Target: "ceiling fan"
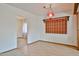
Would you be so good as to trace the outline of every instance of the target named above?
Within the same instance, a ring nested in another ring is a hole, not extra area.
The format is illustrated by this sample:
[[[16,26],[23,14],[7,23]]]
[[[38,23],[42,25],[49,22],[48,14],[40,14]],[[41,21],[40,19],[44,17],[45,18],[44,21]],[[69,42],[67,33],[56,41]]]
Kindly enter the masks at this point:
[[[47,16],[50,17],[54,16],[54,14],[52,10],[52,4],[47,5],[49,6],[43,6],[44,9],[48,9]]]
[[[48,8],[47,6],[43,6],[43,8],[51,9],[52,8],[52,4],[49,4]]]

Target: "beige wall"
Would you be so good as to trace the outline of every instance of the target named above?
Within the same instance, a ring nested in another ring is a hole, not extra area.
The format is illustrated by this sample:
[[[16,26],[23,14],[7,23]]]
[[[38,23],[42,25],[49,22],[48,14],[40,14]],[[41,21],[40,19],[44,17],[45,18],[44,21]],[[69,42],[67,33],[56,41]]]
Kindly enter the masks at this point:
[[[10,6],[6,4],[0,4],[0,28],[1,26],[0,31],[0,53],[6,51],[13,49],[17,47],[17,38],[16,40],[17,36],[17,19],[18,21],[17,17],[20,15],[25,16],[26,20],[26,22],[28,25],[28,43],[31,43],[38,40],[42,40],[54,42],[68,44],[72,45],[76,45],[76,39],[77,41],[76,36],[76,27],[75,29],[76,25],[73,25],[77,22],[76,21],[73,17],[75,17],[73,15],[64,13],[60,13],[57,15],[56,16],[56,17],[63,16],[71,16],[68,22],[68,26],[67,24],[68,28],[68,34],[46,34],[45,31],[44,24],[42,20],[44,19],[44,18],[34,15],[26,11],[24,11],[20,9]]]
[[[33,19],[35,21],[36,16],[26,11],[27,12],[23,11],[24,10],[19,9],[9,5],[11,5],[3,4],[4,3],[0,4],[0,54],[1,52],[5,52],[5,51],[11,50],[11,49],[17,48],[17,21],[18,21],[18,17],[19,15],[25,16],[25,17],[27,20],[31,20],[30,22],[32,22]],[[29,35],[28,35],[29,37],[33,37],[33,35],[35,32],[31,32],[36,30],[33,30],[33,28],[34,26],[33,27],[31,23],[28,22],[29,25],[28,26],[30,26],[28,29],[30,29],[30,31],[28,32]],[[35,41],[36,39],[32,39],[32,38],[27,41],[31,41],[32,42],[32,41]],[[31,36],[30,36],[31,33]],[[32,27],[31,26],[32,26]],[[31,30],[32,30],[32,31]]]
[[[76,26],[76,20],[74,18],[75,16],[63,13],[64,14],[59,14],[60,17],[64,15],[66,16],[70,16],[69,21],[67,21],[67,34],[58,34],[52,33],[54,34],[49,34],[45,33],[44,24],[45,23],[42,23],[42,27],[39,28],[42,28],[41,39],[41,40],[53,42],[66,44],[73,45],[77,46],[75,45],[77,45],[77,35],[76,28],[77,24]]]
[[[77,29],[76,31],[77,27],[76,29],[77,23],[76,25],[77,20],[76,22],[76,16],[75,15],[63,13],[62,12],[58,14],[56,16],[56,13],[54,17],[59,17],[66,16],[70,16],[69,21],[67,21],[67,34],[54,34],[56,33],[51,34],[45,33],[45,26],[43,21],[41,21],[45,18],[40,18],[38,17],[34,19],[36,20],[26,20],[29,22],[27,22],[29,26],[31,29],[27,29],[29,30],[29,36],[28,41],[29,39],[28,43],[32,43],[34,41],[30,41],[32,40],[36,41],[37,40],[42,40],[52,42],[60,43],[72,45],[77,46]]]
[[[77,25],[76,25],[76,19],[75,16],[73,16],[72,14],[60,13],[56,15],[56,13],[54,17],[70,16],[69,21],[67,21],[67,34],[55,34],[54,32],[53,34],[48,34],[48,33],[45,33],[45,25],[44,25],[44,22],[42,21],[44,18],[40,18],[38,17],[38,18],[35,18],[34,22],[33,20],[30,20],[27,22],[30,28],[31,27],[31,29],[28,29],[29,30],[29,33],[32,32],[32,34],[29,34],[29,39],[28,39],[29,40],[28,43],[32,43],[32,41],[30,40],[35,39],[35,40],[44,40],[44,41],[49,41],[49,42],[63,43],[63,44],[75,45],[76,46],[77,45],[77,32],[76,32],[76,27]],[[33,35],[32,35],[33,34]]]

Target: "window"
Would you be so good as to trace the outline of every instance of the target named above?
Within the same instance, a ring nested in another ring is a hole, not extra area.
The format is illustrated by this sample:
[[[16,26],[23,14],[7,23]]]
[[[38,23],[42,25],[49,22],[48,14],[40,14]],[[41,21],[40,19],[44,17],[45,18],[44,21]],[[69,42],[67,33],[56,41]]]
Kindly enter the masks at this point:
[[[66,34],[67,32],[67,23],[68,17],[62,17],[58,18],[50,18],[46,20],[45,21],[45,29],[46,33],[53,33],[62,34]]]
[[[27,23],[24,23],[23,28],[23,33],[27,33]]]

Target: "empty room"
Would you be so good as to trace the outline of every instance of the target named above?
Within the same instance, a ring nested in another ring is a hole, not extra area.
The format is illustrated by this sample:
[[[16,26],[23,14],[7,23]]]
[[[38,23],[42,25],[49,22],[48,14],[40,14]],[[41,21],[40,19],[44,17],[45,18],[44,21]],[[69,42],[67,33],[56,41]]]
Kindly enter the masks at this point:
[[[79,4],[77,3],[0,3],[0,56],[79,56]]]

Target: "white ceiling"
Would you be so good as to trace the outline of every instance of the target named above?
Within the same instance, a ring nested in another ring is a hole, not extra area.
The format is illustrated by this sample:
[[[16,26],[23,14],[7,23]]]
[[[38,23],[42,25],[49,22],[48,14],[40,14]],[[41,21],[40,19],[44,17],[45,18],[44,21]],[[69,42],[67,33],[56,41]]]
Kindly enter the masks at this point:
[[[34,14],[39,16],[43,16],[47,14],[48,9],[44,9],[43,6],[48,6],[50,4],[46,3],[7,3],[10,5],[16,7],[25,11],[27,11]],[[73,3],[52,3],[52,10],[55,14],[63,12],[70,13],[74,12],[73,11]]]

